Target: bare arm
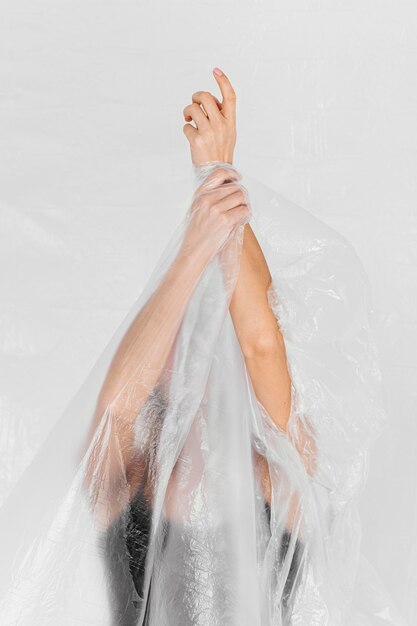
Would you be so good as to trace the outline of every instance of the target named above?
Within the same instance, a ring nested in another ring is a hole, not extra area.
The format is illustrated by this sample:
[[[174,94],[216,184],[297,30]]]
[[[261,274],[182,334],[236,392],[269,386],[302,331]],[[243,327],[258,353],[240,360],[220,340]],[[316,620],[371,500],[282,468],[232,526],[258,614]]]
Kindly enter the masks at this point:
[[[274,314],[269,305],[267,295],[268,289],[271,283],[271,276],[264,256],[250,225],[246,223],[245,228],[239,277],[230,305],[230,312],[256,397],[279,428],[286,432],[291,409],[291,380],[287,364],[285,344]],[[297,423],[296,436],[293,442],[308,473],[312,475],[315,470],[317,453],[314,433],[296,416]],[[256,453],[257,466],[263,494],[269,504],[271,499],[271,484],[267,459]],[[298,503],[298,495],[294,494],[289,508],[287,521],[290,529],[292,516],[296,514]]]
[[[256,396],[278,427],[287,432],[288,422],[291,410],[291,382],[288,368],[284,341],[275,317],[268,303],[267,292],[271,282],[270,272],[259,244],[249,224],[245,228],[240,271],[237,284],[230,305],[231,316]],[[198,163],[218,159],[232,163],[236,136],[236,95],[228,78],[224,73],[213,73],[223,96],[221,104],[210,92],[198,91],[192,95],[193,103],[184,109],[185,119],[196,122],[197,130],[189,124],[184,125],[184,131],[190,143],[192,161]],[[315,435],[308,423],[296,416],[297,425],[293,442],[309,474],[315,471],[316,450]],[[270,485],[267,460],[262,457],[260,461],[264,494],[269,501]]]
[[[115,353],[100,391],[92,424],[85,446],[89,445],[100,421],[107,415],[110,419],[106,427],[97,437],[88,460],[85,483],[90,490],[90,496],[94,502],[100,502],[105,511],[99,514],[106,525],[116,516],[124,502],[138,486],[142,470],[133,445],[135,422],[141,409],[158,382],[172,348],[193,291],[209,261],[213,258],[236,225],[246,219],[249,211],[247,206],[242,204],[243,192],[233,180],[238,180],[238,174],[228,169],[220,168],[210,174],[195,193],[183,241],[179,252],[155,291],[137,315],[127,330]]]
[[[246,224],[245,229],[239,278],[230,305],[230,312],[256,396],[279,428],[285,431],[290,413],[291,393],[291,381],[287,367],[285,345],[275,317],[268,303],[267,292],[271,282],[271,276],[262,251],[250,225]]]
[[[245,229],[240,272],[231,303],[230,310],[235,328],[246,362],[256,395],[260,401],[279,427],[285,431],[290,409],[291,385],[286,363],[285,346],[275,318],[268,304],[267,293],[271,278],[263,253],[250,226],[246,224]],[[197,130],[190,124],[185,124],[184,131],[190,143],[192,161],[198,163],[219,159],[232,163],[236,136],[236,96],[228,77],[215,69],[214,75],[222,93],[223,99],[221,104],[211,93],[203,91],[195,92],[192,97],[193,102],[184,109],[184,119],[196,122]]]
[[[91,425],[82,454],[90,444],[100,422],[106,414],[111,414],[111,420],[99,437],[95,439],[94,446],[89,456],[84,483],[90,491],[90,497],[94,502],[95,511],[106,527],[120,512],[123,485],[135,453],[133,444],[135,419],[157,382],[173,344],[186,306],[196,282],[203,268],[203,257],[179,255],[175,260],[157,289],[130,325],[115,353],[100,391]],[[130,477],[127,481],[133,489],[138,488],[144,469],[136,462],[136,477]],[[125,494],[125,500],[129,500],[130,494]]]

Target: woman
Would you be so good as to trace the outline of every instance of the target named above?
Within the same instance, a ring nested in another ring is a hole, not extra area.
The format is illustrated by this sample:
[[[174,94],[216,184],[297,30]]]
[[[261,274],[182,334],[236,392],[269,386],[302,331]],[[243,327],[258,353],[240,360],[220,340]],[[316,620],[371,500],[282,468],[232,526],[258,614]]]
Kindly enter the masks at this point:
[[[189,210],[140,295],[1,510],[0,622],[12,626],[134,625],[165,626],[354,626],[384,622],[393,626],[403,624],[360,553],[359,498],[367,473],[369,447],[385,423],[380,374],[369,318],[369,285],[358,257],[346,239],[296,204],[254,180],[249,180],[250,195],[232,161],[236,138],[235,95],[228,78],[216,68],[214,74],[222,94],[222,103],[208,92],[196,92],[184,111],[184,132],[189,140],[196,184]]]
[[[250,216],[246,191],[239,184],[240,175],[231,167],[236,139],[236,98],[230,80],[216,67],[213,72],[223,96],[221,103],[207,91],[193,93],[192,102],[183,110],[187,123],[182,128],[190,144],[192,162],[197,169],[211,163],[219,164],[197,189],[191,209],[191,218],[178,254],[159,286],[130,327],[115,355],[100,394],[97,417],[101,417],[109,405],[120,427],[117,435],[125,455],[124,466],[130,485],[142,485],[131,510],[126,541],[131,555],[129,566],[134,578],[137,592],[143,594],[143,573],[152,504],[152,485],[145,482],[146,454],[141,460],[134,456],[135,447],[128,442],[133,432],[132,424],[157,383],[171,350],[191,294],[204,270],[237,226],[245,222],[239,272],[232,294],[229,308],[235,331],[257,399],[282,431],[286,431],[291,406],[291,382],[287,367],[284,341],[268,298],[271,276],[260,246],[247,220]],[[178,502],[175,466],[166,492],[164,512],[168,528],[187,517],[188,499],[184,497]],[[121,570],[111,571],[115,563],[120,563],[120,552],[114,553],[115,536],[120,538],[120,527],[107,535],[108,562],[117,591],[117,611],[126,600],[126,583],[121,583]],[[269,508],[271,492],[267,459],[254,451],[267,512]],[[288,602],[296,566],[295,560],[299,550],[297,540],[283,595],[283,610]],[[130,384],[132,370],[142,368],[146,362],[146,373],[139,386]],[[118,499],[116,491],[114,512],[106,512],[106,525],[118,514]],[[282,552],[286,552],[291,536],[289,531],[282,536]],[[159,624],[162,617],[153,619],[148,603],[148,622]],[[185,609],[180,624],[193,624]],[[94,463],[89,470],[93,474],[97,471]],[[129,400],[126,404],[127,387]]]

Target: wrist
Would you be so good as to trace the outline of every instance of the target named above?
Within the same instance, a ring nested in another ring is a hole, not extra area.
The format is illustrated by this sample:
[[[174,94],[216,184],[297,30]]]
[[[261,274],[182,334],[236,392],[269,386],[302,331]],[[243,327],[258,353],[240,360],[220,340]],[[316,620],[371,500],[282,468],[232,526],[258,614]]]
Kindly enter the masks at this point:
[[[195,178],[197,183],[201,183],[211,172],[218,168],[227,168],[237,172],[235,165],[232,162],[220,160],[208,160],[206,161],[197,163],[193,162],[192,165],[194,173]]]
[[[225,165],[230,167],[234,167],[233,162],[233,157],[224,156],[224,157],[214,159],[196,160],[192,160],[192,166],[195,168],[201,168],[209,166],[220,166]]]
[[[183,243],[176,257],[176,262],[184,268],[197,273],[201,273],[209,262],[212,256],[209,247],[203,245],[198,247],[192,246],[194,247],[189,246],[185,243]]]

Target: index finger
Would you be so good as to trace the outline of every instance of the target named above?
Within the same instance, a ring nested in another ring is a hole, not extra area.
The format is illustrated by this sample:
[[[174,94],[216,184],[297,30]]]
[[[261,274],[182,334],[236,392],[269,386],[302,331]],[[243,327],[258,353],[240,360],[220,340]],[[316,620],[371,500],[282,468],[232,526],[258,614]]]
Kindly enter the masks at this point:
[[[213,74],[219,86],[222,96],[223,100],[222,105],[222,111],[223,115],[227,118],[232,116],[235,114],[236,104],[236,95],[234,90],[227,76],[219,68],[215,67],[213,70]]]
[[[237,181],[241,179],[241,176],[234,168],[221,167],[217,168],[207,176],[201,185],[195,191],[194,195],[219,187],[225,183],[233,181]]]

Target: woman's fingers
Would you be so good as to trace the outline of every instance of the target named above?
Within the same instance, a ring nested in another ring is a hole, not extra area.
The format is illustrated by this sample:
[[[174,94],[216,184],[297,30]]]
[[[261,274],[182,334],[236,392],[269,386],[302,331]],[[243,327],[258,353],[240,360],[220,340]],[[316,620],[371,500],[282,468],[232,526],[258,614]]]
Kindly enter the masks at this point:
[[[219,188],[203,194],[203,200],[200,208],[207,210],[212,211],[214,215],[218,217],[222,215],[229,220],[240,219],[240,216],[247,215],[250,211],[247,202],[246,190],[234,183],[229,183]]]
[[[212,95],[212,96],[215,100],[218,108],[221,112],[222,106],[222,105],[216,96]]]
[[[204,108],[205,113],[209,119],[209,120],[214,121],[221,115],[219,109],[219,107],[214,97],[209,92],[203,91],[196,91],[192,96],[192,101],[200,105]]]
[[[186,106],[183,110],[184,119],[187,121],[193,120],[196,124],[198,129],[201,129],[208,125],[208,121],[207,117],[201,108],[198,103],[193,103]]]
[[[226,201],[223,206],[224,209],[220,214],[227,224],[231,227],[235,226],[235,225],[244,221],[248,221],[251,212],[249,207],[246,203],[246,199],[244,197],[241,202],[239,194],[232,199],[229,197],[225,200],[229,200],[229,202]]]
[[[222,185],[230,181],[240,180],[241,176],[236,170],[231,168],[219,167],[209,174],[200,187],[196,190],[195,194],[201,193],[206,190],[213,189]]]
[[[196,134],[187,125],[183,126],[183,131],[190,143],[191,158],[194,165],[201,165],[215,161],[220,161],[231,164],[233,160],[233,155],[236,142],[236,101],[235,93],[228,78],[219,70],[215,67],[214,74],[222,93],[223,100],[220,104],[218,99],[209,92],[205,91],[197,91],[192,96],[192,104],[187,105],[183,110],[184,120],[195,124]]]
[[[197,250],[211,258],[218,252],[224,243],[237,226],[249,221],[251,212],[246,188],[238,181],[242,177],[235,169],[226,166],[217,168],[210,173],[195,193],[190,210],[190,219],[184,242],[184,249],[188,255],[191,250]]]
[[[240,186],[232,182],[229,182],[222,185],[218,188],[203,191],[199,197],[203,200],[202,205],[206,208],[215,208],[220,212],[223,210],[227,210],[232,207],[228,205],[220,208],[219,204],[221,200],[240,190]]]
[[[221,104],[217,98],[208,92],[204,92],[200,91],[193,94],[193,103],[205,107],[201,109],[211,122],[218,116],[221,116]],[[183,131],[191,145],[198,134],[198,126],[197,128],[190,123],[193,119],[186,107],[183,111],[184,118],[188,123],[183,126]],[[201,127],[201,121],[200,123],[200,129]]]
[[[219,213],[225,213],[238,207],[242,205],[246,205],[246,197],[244,192],[240,187],[234,191],[229,188],[229,193],[222,198],[220,198],[214,202],[214,206]]]
[[[198,133],[197,129],[191,124],[190,123],[186,123],[183,127],[183,131],[187,138],[190,143],[193,141]]]
[[[229,80],[225,74],[217,67],[213,69],[213,74],[218,84],[223,98],[222,105],[222,113],[227,119],[235,117],[236,107],[236,95],[234,90]]]
[[[191,159],[194,165],[203,165],[211,162],[218,161],[232,164],[234,150],[236,143],[236,96],[229,80],[223,72],[215,68],[213,72],[222,93],[223,102],[219,101],[214,95],[207,91],[197,91],[192,96],[192,104],[187,105],[183,110],[184,119],[187,123],[191,123],[191,127],[184,125],[183,131],[190,143]],[[198,132],[193,132],[193,127]]]
[[[234,225],[247,221],[250,215],[250,210],[248,206],[244,204],[237,207],[227,212],[227,216],[233,226]]]
[[[195,190],[194,194],[194,198],[198,198],[197,197],[213,190],[219,188],[228,183],[239,180],[241,176],[237,171],[233,169],[221,168],[217,168],[208,175],[200,186]],[[195,130],[193,126],[192,128]]]

